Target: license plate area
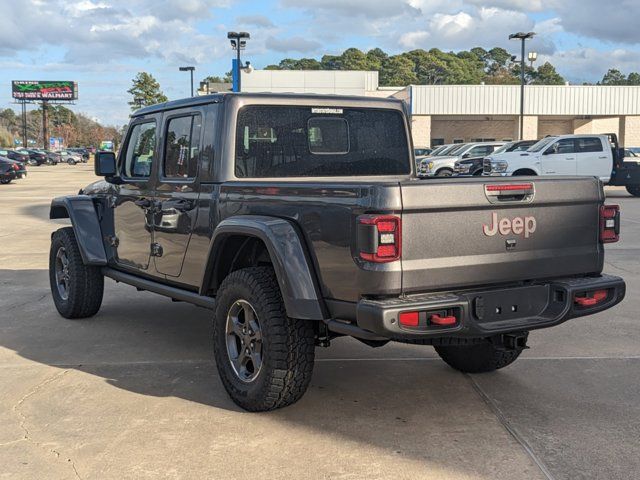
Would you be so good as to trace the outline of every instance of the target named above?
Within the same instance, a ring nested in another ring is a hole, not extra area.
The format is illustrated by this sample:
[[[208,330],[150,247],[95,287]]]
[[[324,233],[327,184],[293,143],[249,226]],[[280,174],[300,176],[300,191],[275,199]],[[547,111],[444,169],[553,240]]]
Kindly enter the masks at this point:
[[[476,321],[480,323],[486,323],[513,320],[522,318],[540,317],[549,305],[549,287],[542,285],[506,289],[472,294],[468,295],[472,309],[472,313]]]

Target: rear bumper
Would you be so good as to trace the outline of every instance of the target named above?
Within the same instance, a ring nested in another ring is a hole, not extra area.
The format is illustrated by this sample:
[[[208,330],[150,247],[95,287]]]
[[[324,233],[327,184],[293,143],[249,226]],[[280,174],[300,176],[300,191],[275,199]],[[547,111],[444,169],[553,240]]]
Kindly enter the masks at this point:
[[[619,277],[603,275],[592,277],[559,279],[547,282],[482,290],[473,290],[455,293],[429,294],[382,300],[361,300],[357,305],[357,328],[363,330],[366,335],[392,339],[417,339],[450,337],[465,338],[481,338],[509,332],[526,331],[554,326],[570,319],[603,311],[619,303],[625,297],[625,281]],[[595,305],[581,306],[575,303],[575,297],[606,289],[607,297]],[[400,325],[399,318],[401,312],[420,312],[418,325],[414,327]],[[456,322],[452,325],[432,325],[429,320],[432,313],[444,316],[456,316]]]

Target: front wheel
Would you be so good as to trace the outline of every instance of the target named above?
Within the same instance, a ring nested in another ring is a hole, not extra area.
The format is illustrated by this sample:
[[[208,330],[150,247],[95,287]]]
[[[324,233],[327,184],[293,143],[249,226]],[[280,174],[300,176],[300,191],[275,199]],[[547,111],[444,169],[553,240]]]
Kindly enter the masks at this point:
[[[450,177],[453,175],[453,171],[452,170],[447,168],[444,168],[440,170],[436,173],[437,178],[438,177]]]
[[[72,227],[66,227],[58,230],[53,234],[50,252],[49,267],[50,286],[54,303],[60,315],[69,319],[90,317],[96,314],[100,308],[103,296],[104,279],[99,267],[85,265],[82,260],[75,235]]]
[[[628,185],[624,188],[626,188],[627,192],[633,196],[638,197],[640,197],[640,185]]]
[[[67,161],[68,164],[71,165],[75,165],[76,163],[73,159],[69,158]]]
[[[6,178],[4,178],[0,179],[0,184],[7,184],[11,183],[12,179],[13,178],[8,177]]]
[[[455,369],[465,373],[481,373],[494,371],[505,367],[511,364],[520,356],[522,349],[505,349],[504,347],[495,345],[488,340],[482,343],[467,345],[451,345],[443,346],[439,345],[434,347],[439,356],[450,366]]]
[[[251,267],[232,272],[223,282],[218,291],[213,329],[214,352],[217,368],[224,386],[233,401],[247,411],[267,411],[293,404],[303,396],[311,379],[314,361],[315,340],[312,321],[288,318],[274,272],[270,267]]]

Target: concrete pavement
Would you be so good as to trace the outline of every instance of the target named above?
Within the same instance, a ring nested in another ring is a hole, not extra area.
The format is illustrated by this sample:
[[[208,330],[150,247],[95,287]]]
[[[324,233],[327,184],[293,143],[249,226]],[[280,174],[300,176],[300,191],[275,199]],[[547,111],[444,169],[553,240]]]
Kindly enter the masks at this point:
[[[609,190],[610,202],[621,203],[623,220],[622,241],[608,248],[606,272],[626,277],[629,297],[614,310],[530,334],[530,348],[514,365],[494,374],[468,376],[457,373],[438,359],[432,348],[395,344],[373,350],[352,339],[337,339],[329,350],[319,349],[312,384],[304,398],[292,407],[266,414],[243,413],[229,400],[217,376],[210,348],[210,312],[107,281],[103,306],[96,318],[72,322],[58,316],[52,304],[47,275],[49,233],[65,222],[48,221],[48,203],[52,196],[75,193],[94,178],[90,166],[31,167],[28,178],[0,188],[0,285],[0,478],[97,479],[143,478],[286,479],[514,479],[635,478],[640,468],[640,351],[639,302],[633,297],[640,283],[640,201],[617,189]]]

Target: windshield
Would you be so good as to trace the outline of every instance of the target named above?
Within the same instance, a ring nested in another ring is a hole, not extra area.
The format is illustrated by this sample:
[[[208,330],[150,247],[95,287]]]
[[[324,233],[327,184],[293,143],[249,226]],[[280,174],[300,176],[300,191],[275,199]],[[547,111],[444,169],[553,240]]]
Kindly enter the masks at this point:
[[[444,150],[449,147],[446,145],[442,145],[436,148],[431,152],[431,156],[437,156]]]
[[[493,152],[493,154],[500,154],[505,152],[514,145],[514,142],[509,142],[504,145],[500,147]]]
[[[545,147],[557,138],[556,136],[550,136],[544,138],[536,143],[530,147],[527,151],[532,152],[538,152],[545,148]]]
[[[457,144],[452,144],[444,147],[437,155],[438,156],[442,156],[447,155],[451,152],[459,147],[459,145]]]
[[[458,144],[454,145],[454,148],[448,151],[447,154],[448,155],[455,155],[460,152],[466,147],[469,145],[464,143],[462,144]]]
[[[411,156],[408,146],[406,129],[402,114],[398,111],[389,109],[268,106],[246,106],[239,111],[237,120],[235,150],[235,175],[241,178],[336,176],[404,175],[411,173]]]

